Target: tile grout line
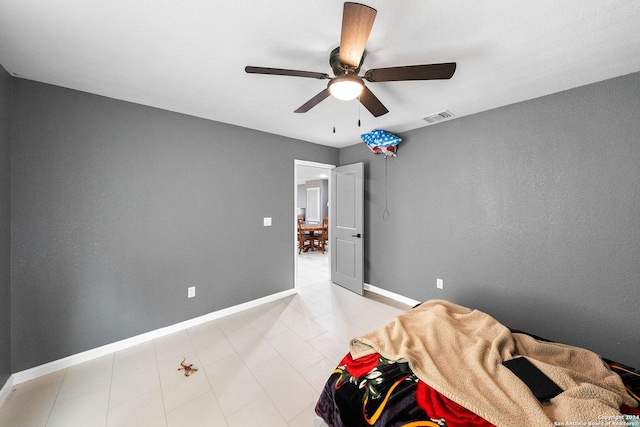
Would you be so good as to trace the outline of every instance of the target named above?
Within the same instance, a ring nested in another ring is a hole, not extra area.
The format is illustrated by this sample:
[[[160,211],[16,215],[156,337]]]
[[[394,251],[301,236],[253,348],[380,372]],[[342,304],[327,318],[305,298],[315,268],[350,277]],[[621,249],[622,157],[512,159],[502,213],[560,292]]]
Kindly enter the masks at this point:
[[[60,392],[61,389],[65,379],[66,379],[68,372],[68,368],[65,368],[63,377],[61,380],[57,390],[55,398],[54,398],[46,420],[44,424],[44,427],[46,427],[49,423],[51,421],[51,417],[53,413],[53,410],[56,404],[56,402],[59,396]]]
[[[105,419],[105,427],[107,427],[109,422],[110,409],[111,393],[113,385],[113,381],[115,362],[115,352],[111,354],[111,372],[109,384],[109,392],[107,400],[107,411]]]
[[[173,409],[172,412],[188,404],[192,401],[201,397],[210,392],[216,401],[216,402],[220,407],[219,400],[213,388],[210,377],[207,375],[204,364],[199,354],[195,344],[191,335],[190,329],[189,327],[186,331],[197,358],[200,365],[198,369],[205,377],[209,386],[209,390],[192,399],[191,401],[184,403],[178,407]],[[168,426],[167,412],[165,407],[165,419]],[[217,322],[213,321],[217,327]],[[226,415],[225,420],[226,422]]]
[[[167,409],[166,405],[165,394],[162,385],[162,381],[160,377],[160,369],[158,361],[158,357],[156,343],[156,339],[153,340],[154,356],[155,360],[156,372],[158,376],[158,380],[162,401],[163,413],[165,422],[165,426],[168,426],[167,415]]]
[[[233,348],[236,355],[246,367],[252,378],[262,391],[262,394],[246,404],[230,413],[229,415],[223,414],[226,423],[229,425],[228,418],[241,411],[256,401],[264,396],[268,398],[277,411],[277,408],[260,382],[256,378],[252,368],[247,365],[246,361],[238,351],[237,347],[233,343],[230,337],[241,333],[243,332],[237,332],[233,334],[229,334],[224,328],[220,327],[222,333]],[[242,317],[257,334],[262,337],[260,333],[249,321],[242,313],[240,313]],[[208,376],[207,376],[212,392],[218,401],[217,395],[215,392]],[[266,361],[262,363],[267,363],[270,361]]]

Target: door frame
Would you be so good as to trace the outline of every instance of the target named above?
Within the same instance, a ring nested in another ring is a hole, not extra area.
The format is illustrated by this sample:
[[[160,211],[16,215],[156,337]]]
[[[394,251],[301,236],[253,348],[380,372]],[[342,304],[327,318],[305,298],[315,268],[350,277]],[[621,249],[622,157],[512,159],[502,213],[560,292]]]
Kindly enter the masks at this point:
[[[335,168],[335,165],[315,162],[302,160],[294,159],[294,196],[293,217],[292,221],[294,229],[294,289],[297,293],[299,288],[298,279],[298,251],[297,228],[297,223],[296,223],[298,199],[297,193],[298,179],[298,167],[303,166],[314,167],[327,170],[328,179],[328,200],[331,200],[331,169]],[[331,271],[331,260],[329,256],[328,261],[328,270],[329,276]]]

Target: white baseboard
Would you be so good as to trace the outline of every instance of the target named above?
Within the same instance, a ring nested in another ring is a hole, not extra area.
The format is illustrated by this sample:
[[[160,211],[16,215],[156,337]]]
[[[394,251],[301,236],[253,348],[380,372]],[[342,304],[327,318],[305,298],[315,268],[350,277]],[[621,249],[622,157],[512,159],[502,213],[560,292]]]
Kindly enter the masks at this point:
[[[0,406],[3,406],[2,405],[10,393],[13,387],[14,383],[13,376],[10,376],[7,380],[3,387],[0,390]]]
[[[369,284],[365,283],[364,286],[364,290],[372,292],[380,295],[394,300],[413,307],[422,302],[385,290]]]
[[[289,296],[296,293],[295,288],[217,311],[192,319],[116,342],[73,355],[22,371],[12,374],[0,393],[0,404],[2,404],[5,391],[9,393],[14,384],[18,384],[88,361],[155,339],[213,320]]]

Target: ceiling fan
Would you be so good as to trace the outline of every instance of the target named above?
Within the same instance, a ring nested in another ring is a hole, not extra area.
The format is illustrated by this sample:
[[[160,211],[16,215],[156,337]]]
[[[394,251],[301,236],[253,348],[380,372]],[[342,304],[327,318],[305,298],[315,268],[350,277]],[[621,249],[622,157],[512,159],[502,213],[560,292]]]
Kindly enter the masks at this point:
[[[331,52],[329,62],[334,73],[335,77],[331,77],[325,73],[284,69],[249,66],[245,67],[246,73],[303,77],[329,80],[326,88],[297,109],[294,113],[305,113],[331,95],[339,99],[348,100],[357,98],[376,118],[385,114],[389,111],[381,102],[366,86],[363,80],[373,83],[378,82],[421,80],[450,79],[454,74],[456,67],[456,62],[370,69],[362,76],[358,75],[365,56],[365,47],[377,13],[375,9],[358,3],[346,2],[344,6],[340,45]]]

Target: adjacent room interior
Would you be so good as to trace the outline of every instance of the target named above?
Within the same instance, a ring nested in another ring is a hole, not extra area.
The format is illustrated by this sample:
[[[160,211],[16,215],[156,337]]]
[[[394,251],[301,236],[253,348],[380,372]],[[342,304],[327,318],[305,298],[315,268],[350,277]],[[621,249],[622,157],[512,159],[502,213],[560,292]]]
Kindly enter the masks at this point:
[[[338,55],[344,2],[210,3],[151,5],[137,0],[126,6],[69,0],[66,7],[40,2],[0,2],[0,425],[197,425],[246,426],[259,413],[264,426],[322,425],[315,406],[328,377],[348,351],[351,339],[384,325],[419,302],[443,300],[485,312],[509,327],[590,351],[629,366],[640,367],[640,97],[640,4],[610,0],[603,4],[491,1],[482,5],[371,1],[378,13],[365,49],[354,66]],[[331,168],[363,164],[363,275],[364,297],[331,282],[333,241],[314,236],[301,251],[296,217],[307,223],[331,222]],[[393,157],[375,153],[360,137],[374,129],[385,129],[402,138]],[[359,81],[363,95],[347,102],[334,98],[329,87],[345,76]],[[380,70],[423,64],[426,75],[393,77]],[[314,75],[291,75],[292,70],[307,70]]]

